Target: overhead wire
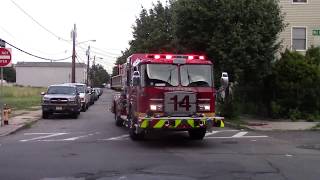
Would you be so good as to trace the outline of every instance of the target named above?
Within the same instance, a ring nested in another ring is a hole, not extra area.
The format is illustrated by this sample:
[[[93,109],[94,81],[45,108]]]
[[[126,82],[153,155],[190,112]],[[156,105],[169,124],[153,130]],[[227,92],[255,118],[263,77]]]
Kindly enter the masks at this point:
[[[72,57],[73,56],[71,56],[64,58],[59,59],[47,58],[35,55],[19,48],[16,46],[4,40],[2,40],[6,42],[5,43],[18,50],[24,53],[29,55],[43,60],[54,61],[63,61],[68,59]]]
[[[21,11],[27,16],[34,22],[46,31],[55,37],[59,40],[65,41],[68,42],[72,42],[70,41],[65,39],[57,35],[44,26],[40,23],[28,13],[19,5],[13,0],[10,1]]]

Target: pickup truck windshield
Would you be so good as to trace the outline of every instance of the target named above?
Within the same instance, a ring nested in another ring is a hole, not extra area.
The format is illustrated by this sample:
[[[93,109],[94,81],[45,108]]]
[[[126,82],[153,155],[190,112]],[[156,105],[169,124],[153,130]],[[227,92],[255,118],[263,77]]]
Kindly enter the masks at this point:
[[[213,83],[213,78],[212,67],[209,65],[182,65],[181,67],[180,65],[181,84],[182,86],[197,87],[211,87]]]
[[[81,93],[85,93],[85,86],[83,85],[76,85],[77,89],[78,92]]]
[[[179,82],[178,75],[178,67],[177,65],[167,64],[148,64],[143,66],[142,67],[142,77],[143,81],[142,82],[142,86],[160,86],[158,87],[165,86],[178,86]]]
[[[74,87],[62,86],[52,86],[50,87],[49,88],[47,94],[62,94],[75,95],[76,93],[76,89]]]

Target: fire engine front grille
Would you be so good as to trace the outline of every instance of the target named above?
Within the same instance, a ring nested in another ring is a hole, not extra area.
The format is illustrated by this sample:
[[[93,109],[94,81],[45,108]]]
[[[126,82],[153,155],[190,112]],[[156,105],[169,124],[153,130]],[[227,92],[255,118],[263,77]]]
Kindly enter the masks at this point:
[[[67,104],[68,103],[68,99],[64,98],[52,98],[50,101],[50,103],[55,104]]]
[[[175,92],[169,92],[165,93],[165,100],[164,104],[165,106],[164,110],[167,115],[174,116],[189,116],[194,114],[195,112],[196,114],[196,94],[192,92],[177,91]]]

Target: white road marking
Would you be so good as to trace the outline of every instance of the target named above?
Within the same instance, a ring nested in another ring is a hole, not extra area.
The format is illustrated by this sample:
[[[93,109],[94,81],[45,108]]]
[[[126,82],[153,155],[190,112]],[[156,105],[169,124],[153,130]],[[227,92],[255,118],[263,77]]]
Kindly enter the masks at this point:
[[[224,132],[229,132],[240,131],[238,130],[221,130],[219,131],[214,131],[206,133],[205,137],[206,135],[206,137],[209,136],[210,136],[217,133]]]
[[[48,139],[38,140],[36,141],[51,142],[57,142],[70,141],[74,141],[78,139],[87,137],[95,135],[96,134],[90,134],[86,135],[74,137],[69,138],[65,139],[50,139],[52,140]]]
[[[124,139],[130,136],[126,134],[127,135],[116,136],[118,137],[113,137],[105,139],[101,139],[99,140],[106,141],[112,141]]]
[[[37,140],[44,139],[52,137],[54,137],[64,135],[69,133],[26,133],[23,135],[48,135],[46,136],[42,136],[30,139],[19,140],[22,142],[25,142]]]
[[[236,137],[230,136],[232,137],[205,137],[208,139],[232,139],[239,138],[237,139],[244,138],[266,138],[269,136],[246,136]]]
[[[237,138],[242,137],[248,133],[249,132],[244,131],[243,132],[239,132],[236,134],[231,137]]]

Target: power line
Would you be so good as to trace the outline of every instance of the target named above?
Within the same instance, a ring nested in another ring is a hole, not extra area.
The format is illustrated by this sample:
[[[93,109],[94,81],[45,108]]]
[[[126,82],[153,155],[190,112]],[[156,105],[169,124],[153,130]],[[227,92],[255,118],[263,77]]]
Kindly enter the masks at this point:
[[[112,53],[99,48],[92,46],[92,48],[102,52],[108,54],[112,56],[120,56],[121,54]]]
[[[32,20],[42,28],[49,33],[57,38],[59,39],[57,40],[62,40],[67,42],[71,42],[70,41],[63,38],[57,35],[41,24],[34,18],[29,14],[20,6],[13,0],[10,1],[20,10]]]
[[[24,53],[29,55],[43,60],[54,61],[61,61],[66,60],[72,57],[73,56],[71,56],[64,58],[58,59],[46,58],[38,56],[23,50],[19,48],[4,40],[2,40],[6,42],[5,43],[18,50]]]

